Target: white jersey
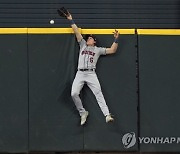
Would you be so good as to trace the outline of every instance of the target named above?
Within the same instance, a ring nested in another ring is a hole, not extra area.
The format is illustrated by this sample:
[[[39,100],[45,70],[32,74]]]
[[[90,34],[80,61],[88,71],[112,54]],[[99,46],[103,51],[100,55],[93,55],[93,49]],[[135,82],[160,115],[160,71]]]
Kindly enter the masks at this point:
[[[102,47],[92,46],[88,46],[86,45],[86,41],[83,39],[79,42],[80,48],[79,54],[78,69],[95,69],[96,67],[97,62],[100,55],[106,55],[106,48]]]
[[[80,116],[84,115],[84,113],[87,113],[85,109],[79,96],[80,92],[85,84],[91,89],[94,94],[99,105],[104,115],[105,116],[110,115],[109,110],[103,95],[102,92],[100,84],[95,71],[96,66],[98,59],[100,55],[105,55],[106,53],[106,48],[93,46],[87,46],[86,42],[83,38],[79,43],[80,47],[79,56],[78,66],[78,70],[76,74],[75,78],[72,85],[71,95],[74,102],[78,111],[79,111]]]

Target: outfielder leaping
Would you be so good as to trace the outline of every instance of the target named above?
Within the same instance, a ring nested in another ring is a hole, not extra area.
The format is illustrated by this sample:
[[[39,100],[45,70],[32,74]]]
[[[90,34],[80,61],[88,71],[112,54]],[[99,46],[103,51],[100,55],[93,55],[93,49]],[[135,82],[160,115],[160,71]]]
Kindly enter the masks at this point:
[[[108,107],[106,104],[104,97],[102,93],[100,84],[97,77],[95,70],[96,68],[96,64],[100,55],[112,54],[116,52],[118,45],[118,40],[119,34],[117,30],[115,30],[114,35],[114,42],[113,42],[111,47],[110,48],[98,47],[96,45],[96,37],[93,35],[89,35],[89,36],[86,41],[80,33],[78,29],[78,28],[73,20],[72,16],[69,12],[66,16],[66,18],[70,21],[71,25],[72,28],[75,34],[80,47],[79,55],[78,68],[74,81],[73,80],[71,95],[77,109],[78,110],[81,117],[81,125],[84,125],[86,121],[88,115],[88,111],[86,111],[82,104],[82,102],[79,96],[80,92],[84,85],[85,83],[90,88],[95,96],[100,107],[105,117],[107,123],[112,121],[114,120],[110,114]]]

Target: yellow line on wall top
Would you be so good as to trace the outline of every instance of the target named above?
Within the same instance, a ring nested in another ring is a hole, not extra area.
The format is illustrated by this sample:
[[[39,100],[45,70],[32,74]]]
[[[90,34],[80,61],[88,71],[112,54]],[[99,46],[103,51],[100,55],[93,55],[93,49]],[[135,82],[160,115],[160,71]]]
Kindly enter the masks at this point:
[[[74,33],[72,29],[73,28],[0,28],[0,34],[27,34],[25,33],[32,34],[69,34]],[[115,29],[83,29],[79,28],[80,33],[83,34],[113,34],[114,30]],[[117,29],[120,33],[121,34],[135,34],[135,29]]]
[[[61,34],[74,33],[72,29],[73,28],[28,28],[28,34]],[[80,33],[83,34],[113,34],[114,30],[115,29],[83,29],[79,28]],[[121,34],[135,34],[135,29],[117,29],[120,33]]]
[[[138,36],[139,35],[180,35],[180,29],[137,29]]]
[[[74,33],[72,29],[73,28],[0,28],[0,34],[70,34]],[[180,29],[137,29],[137,34],[140,35],[180,35]],[[113,34],[114,30],[115,29],[83,29],[79,28],[80,33],[83,34]],[[118,30],[120,34],[135,34],[135,29],[116,29]]]
[[[27,32],[28,28],[0,28],[0,34],[27,34]]]

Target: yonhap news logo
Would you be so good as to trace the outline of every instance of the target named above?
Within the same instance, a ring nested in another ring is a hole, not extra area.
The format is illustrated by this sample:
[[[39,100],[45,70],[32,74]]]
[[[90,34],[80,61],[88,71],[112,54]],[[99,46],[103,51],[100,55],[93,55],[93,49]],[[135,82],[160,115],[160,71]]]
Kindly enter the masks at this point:
[[[136,136],[134,132],[132,132],[124,134],[122,138],[122,142],[124,146],[124,148],[128,149],[129,148],[133,147],[136,143],[137,141],[140,144],[180,144],[180,137],[140,137],[136,138]]]
[[[123,136],[122,141],[122,142],[124,146],[124,148],[128,149],[129,148],[135,145],[136,141],[136,137],[134,132],[129,132],[131,133],[127,133]]]

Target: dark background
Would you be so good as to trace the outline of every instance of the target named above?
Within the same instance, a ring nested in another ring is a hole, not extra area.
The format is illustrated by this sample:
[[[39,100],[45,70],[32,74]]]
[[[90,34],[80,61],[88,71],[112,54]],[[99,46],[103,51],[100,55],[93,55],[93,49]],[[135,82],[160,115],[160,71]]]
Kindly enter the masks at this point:
[[[58,7],[59,8],[63,6],[69,9],[73,16],[76,23],[82,28],[146,28],[180,28],[180,0],[115,0],[111,1],[107,0],[99,0],[101,1],[93,0],[68,0],[29,0],[0,0],[0,27],[66,27],[69,25],[68,21],[59,17],[56,11]],[[50,19],[54,19],[56,24],[52,25],[48,24]]]
[[[104,94],[111,112],[115,117],[115,123],[107,125],[101,112],[91,91],[85,86],[81,94],[85,106],[89,109],[90,113],[87,124],[83,127],[79,126],[79,116],[70,96],[71,85],[73,81],[77,66],[78,50],[78,45],[73,34],[60,34],[56,35],[48,34],[39,35],[25,34],[13,34],[9,35],[0,34],[0,41],[0,153],[9,152],[15,153],[39,151],[37,152],[58,151],[56,152],[74,151],[116,151],[165,152],[179,152],[180,148],[179,144],[146,144],[136,145],[128,150],[124,148],[121,140],[123,135],[130,132],[135,132],[137,137],[180,137],[180,132],[179,117],[180,99],[179,94],[180,90],[179,51],[179,36],[167,35],[120,35],[118,52],[114,55],[101,57],[98,63],[97,72],[102,88]],[[68,21],[59,17],[55,10],[65,5],[72,13],[75,21],[80,28],[162,28],[171,29],[180,27],[180,2],[177,0],[131,0],[113,1],[113,3],[107,0],[97,1],[93,0],[89,1],[41,0],[37,1],[33,0],[0,0],[0,27],[41,27],[39,28],[48,27],[70,27]],[[110,46],[113,40],[112,35],[97,35],[99,40],[100,46]],[[49,24],[49,19],[54,19],[56,24],[52,25]]]

